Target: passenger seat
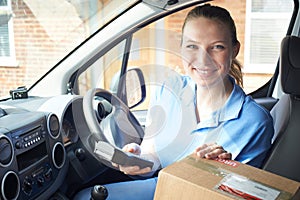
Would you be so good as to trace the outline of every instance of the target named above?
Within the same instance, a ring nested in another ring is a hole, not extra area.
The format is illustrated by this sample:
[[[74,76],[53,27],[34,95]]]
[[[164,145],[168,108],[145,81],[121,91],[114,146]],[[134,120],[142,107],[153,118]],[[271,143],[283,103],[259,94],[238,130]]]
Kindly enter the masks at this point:
[[[286,36],[282,41],[281,45],[280,60],[280,76],[283,93],[285,93],[271,110],[271,114],[274,120],[274,126],[275,132],[273,145],[269,155],[266,159],[263,169],[288,178],[300,182],[300,38],[295,36]]]

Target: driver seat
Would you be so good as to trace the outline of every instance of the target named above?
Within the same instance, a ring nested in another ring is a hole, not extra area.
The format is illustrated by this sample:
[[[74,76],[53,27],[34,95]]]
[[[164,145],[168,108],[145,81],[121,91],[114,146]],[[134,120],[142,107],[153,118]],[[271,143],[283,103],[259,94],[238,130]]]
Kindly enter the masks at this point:
[[[274,134],[272,147],[268,155],[262,168],[265,170],[294,180],[300,182],[300,129],[300,58],[299,54],[300,50],[300,38],[295,36],[286,36],[282,41],[281,45],[280,60],[280,77],[282,89],[284,93],[283,95],[271,110],[271,114],[274,120]]]

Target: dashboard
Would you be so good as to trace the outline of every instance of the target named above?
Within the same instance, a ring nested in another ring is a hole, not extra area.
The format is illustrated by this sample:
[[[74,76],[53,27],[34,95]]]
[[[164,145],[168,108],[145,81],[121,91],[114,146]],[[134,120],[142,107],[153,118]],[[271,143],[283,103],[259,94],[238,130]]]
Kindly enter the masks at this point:
[[[66,159],[66,154],[62,140],[60,129],[59,120],[55,114],[43,112],[17,112],[2,116],[0,123],[0,159],[1,193],[3,199],[14,199],[18,198],[23,199],[31,199],[42,193],[51,186],[59,175],[60,169],[64,166]]]
[[[1,194],[0,199],[46,199],[57,190],[66,177],[68,165],[68,160],[66,148],[69,145],[77,142],[78,138],[76,124],[82,124],[78,120],[77,114],[82,112],[82,98],[77,96],[65,95],[48,98],[34,97],[30,99],[11,100],[0,103],[0,184]]]

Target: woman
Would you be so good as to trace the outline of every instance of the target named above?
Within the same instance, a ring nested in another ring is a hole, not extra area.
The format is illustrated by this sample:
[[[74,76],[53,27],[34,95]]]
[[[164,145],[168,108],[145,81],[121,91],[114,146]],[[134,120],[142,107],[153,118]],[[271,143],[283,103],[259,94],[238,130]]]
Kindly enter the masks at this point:
[[[225,9],[207,4],[196,7],[188,13],[182,28],[182,40],[181,44],[183,65],[187,76],[173,77],[164,84],[157,92],[151,104],[151,108],[159,108],[163,113],[154,112],[153,116],[150,111],[150,119],[165,117],[161,120],[160,129],[151,127],[145,132],[145,138],[140,146],[136,144],[128,144],[123,149],[151,160],[155,163],[153,170],[164,167],[193,153],[202,158],[212,159],[217,158],[232,159],[255,166],[260,167],[271,144],[271,139],[273,135],[273,123],[269,112],[255,103],[253,99],[245,94],[239,85],[242,85],[241,67],[235,59],[239,51],[240,44],[237,39],[235,25],[229,13]],[[147,179],[106,185],[109,195],[108,199],[153,199],[156,182],[156,177]],[[118,166],[125,174],[148,176],[152,175],[150,168],[141,169],[137,166]]]

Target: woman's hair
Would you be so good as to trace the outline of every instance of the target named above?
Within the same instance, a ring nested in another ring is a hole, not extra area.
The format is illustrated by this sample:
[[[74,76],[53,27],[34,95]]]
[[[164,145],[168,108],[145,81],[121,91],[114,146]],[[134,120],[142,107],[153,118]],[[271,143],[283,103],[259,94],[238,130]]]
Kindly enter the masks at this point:
[[[184,21],[182,28],[182,33],[184,29],[187,22],[193,19],[195,19],[201,17],[207,18],[209,19],[218,21],[227,26],[231,34],[232,45],[235,46],[239,41],[237,40],[236,27],[234,21],[231,16],[229,12],[225,9],[217,6],[213,6],[209,4],[205,4],[205,5],[198,6],[192,9],[187,15]],[[234,59],[231,65],[230,71],[229,74],[234,77],[238,85],[243,86],[243,75],[241,69],[242,67],[240,63],[237,59]]]

